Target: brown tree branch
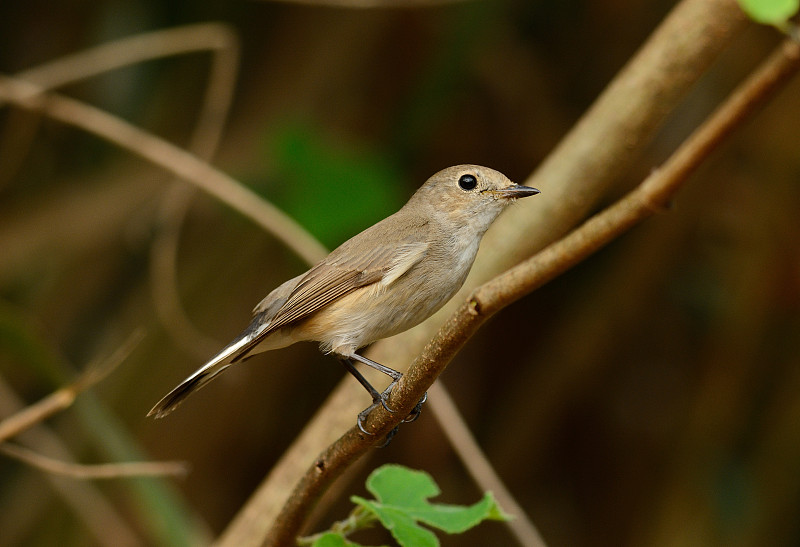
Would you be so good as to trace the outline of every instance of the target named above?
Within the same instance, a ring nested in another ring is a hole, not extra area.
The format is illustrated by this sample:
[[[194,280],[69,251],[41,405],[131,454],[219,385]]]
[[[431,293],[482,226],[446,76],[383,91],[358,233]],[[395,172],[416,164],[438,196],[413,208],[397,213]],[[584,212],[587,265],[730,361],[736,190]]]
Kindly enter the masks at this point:
[[[133,547],[142,545],[144,540],[140,533],[128,524],[127,520],[107,498],[107,497],[94,483],[81,481],[69,481],[57,475],[47,474],[43,477],[64,503],[86,527],[97,545],[112,547],[128,546]],[[74,458],[70,449],[45,423],[40,423],[21,433],[21,439],[37,450],[54,455],[64,462]],[[0,376],[0,414],[15,414],[24,407],[23,401]],[[8,522],[2,522],[8,516],[4,514],[0,519],[0,527],[3,531],[3,540],[13,533],[9,529]],[[43,498],[48,494],[46,490],[41,494]],[[11,484],[4,487],[11,488]]]
[[[173,461],[153,462],[122,462],[90,465],[64,461],[44,456],[34,451],[19,445],[10,443],[1,443],[0,452],[7,456],[48,473],[81,480],[94,479],[111,479],[137,477],[171,476],[184,477],[188,472],[189,468],[186,462]]]
[[[237,35],[228,25],[217,23],[201,23],[140,34],[91,48],[18,73],[17,78],[37,85],[44,91],[89,78],[130,65],[171,56],[207,51],[211,53],[211,63],[206,91],[188,147],[189,152],[206,161],[210,160],[218,146],[231,104],[238,71],[240,53]],[[161,228],[151,248],[151,287],[156,312],[166,332],[186,351],[192,354],[205,355],[215,352],[218,344],[198,331],[184,313],[176,289],[176,256],[182,222],[196,191],[193,186],[180,182],[171,187],[162,200],[159,216]],[[28,123],[8,131],[3,141],[7,146],[0,146],[0,168],[0,184],[15,173],[35,135],[35,126]]]
[[[161,167],[182,179],[192,183],[251,219],[274,235],[304,259],[314,262],[326,253],[324,248],[292,219],[251,190],[197,157],[170,143],[144,131],[109,113],[76,100],[53,93],[45,93],[39,86],[12,77],[0,75],[0,99],[26,109],[42,112],[59,121],[85,130],[101,137]]]
[[[71,384],[59,389],[37,402],[24,408],[0,421],[0,443],[16,435],[45,420],[51,416],[71,406],[78,394],[98,383],[125,360],[144,336],[143,331],[137,330],[109,357],[89,365],[77,380]]]
[[[196,328],[185,312],[180,300],[177,276],[177,256],[183,222],[197,193],[196,186],[177,180],[165,194],[159,208],[159,229],[150,251],[150,283],[155,310],[164,329],[184,351],[200,359],[217,351],[219,344]],[[213,26],[207,30],[208,36],[197,36],[210,42],[212,58],[206,91],[187,149],[191,153],[206,161],[210,161],[216,153],[231,106],[239,68],[240,54],[239,42],[235,34],[224,25],[220,30]]]
[[[452,446],[456,448],[463,463],[470,475],[481,490],[492,492],[499,506],[514,518],[506,523],[512,533],[522,547],[545,547],[545,543],[536,527],[506,486],[481,449],[456,405],[443,383],[439,381],[430,386],[428,403],[435,412],[436,418],[442,425],[442,430]]]
[[[800,45],[792,41],[787,41],[731,95],[679,148],[660,169],[651,174],[641,185],[610,207],[596,215],[565,237],[539,253],[477,288],[447,321],[414,362],[392,392],[387,404],[397,412],[391,414],[381,407],[376,408],[366,420],[366,427],[374,436],[366,436],[354,426],[319,456],[297,485],[267,537],[267,545],[288,545],[299,534],[303,521],[318,497],[330,483],[350,463],[363,455],[406,416],[457,352],[487,319],[509,304],[528,294],[576,264],[643,220],[664,209],[689,176],[716,148],[751,116],[800,69]]]
[[[98,46],[48,62],[20,72],[14,77],[35,84],[44,90],[54,89],[130,65],[154,59],[209,50],[213,55],[213,64],[206,99],[207,104],[212,101],[222,107],[214,117],[224,116],[224,102],[225,73],[231,68],[235,72],[237,64],[237,39],[232,29],[226,25],[218,23],[201,23],[135,35]],[[0,136],[0,188],[13,177],[26,156],[36,133],[38,119],[8,124],[13,127]],[[211,124],[201,116],[198,125],[214,125],[215,120],[209,117]],[[214,79],[214,73],[222,76]],[[0,98],[0,107],[5,103]]]

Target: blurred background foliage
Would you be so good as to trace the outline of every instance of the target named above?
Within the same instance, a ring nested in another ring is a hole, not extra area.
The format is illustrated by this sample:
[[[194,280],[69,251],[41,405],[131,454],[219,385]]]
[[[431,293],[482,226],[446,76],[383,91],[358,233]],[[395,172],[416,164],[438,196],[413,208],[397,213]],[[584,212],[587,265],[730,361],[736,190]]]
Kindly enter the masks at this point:
[[[484,449],[551,545],[799,545],[800,539],[800,312],[800,146],[800,86],[796,81],[695,176],[671,212],[651,220],[577,268],[495,317],[443,375]],[[432,173],[454,163],[488,164],[521,182],[565,133],[674,4],[666,1],[472,1],[417,9],[355,10],[265,2],[35,1],[0,4],[0,71],[11,74],[89,47],[144,31],[209,20],[230,22],[241,37],[243,58],[233,109],[214,163],[287,211],[330,248],[393,211]],[[5,108],[0,113],[0,409],[3,416],[63,385],[91,360],[111,352],[135,327],[144,326],[148,335],[123,366],[74,406],[18,440],[49,455],[89,462],[141,459],[186,459],[193,471],[184,481],[118,480],[88,485],[50,477],[8,459],[0,460],[0,545],[195,544],[221,531],[342,375],[340,367],[308,343],[265,355],[228,374],[162,422],[144,419],[152,404],[199,365],[204,351],[184,352],[157,321],[149,287],[149,251],[158,230],[157,209],[171,178],[160,170],[76,129]],[[221,346],[246,324],[250,310],[268,291],[305,268],[301,261],[253,224],[203,194],[196,196],[181,234],[177,271],[178,289],[189,317],[200,331]],[[192,129],[208,74],[208,55],[199,54],[142,63],[63,89],[184,146]],[[639,162],[607,198],[621,194],[657,166],[781,38],[769,28],[752,26],[713,67],[670,120]],[[467,503],[477,492],[428,412],[385,450],[375,451],[344,493],[363,494],[363,478],[381,462],[394,462],[430,472],[446,494],[438,502]],[[442,544],[503,545],[514,542],[502,525],[492,522]],[[349,505],[346,495],[317,514],[317,528],[344,516]],[[35,138],[21,148],[19,133],[34,126]]]

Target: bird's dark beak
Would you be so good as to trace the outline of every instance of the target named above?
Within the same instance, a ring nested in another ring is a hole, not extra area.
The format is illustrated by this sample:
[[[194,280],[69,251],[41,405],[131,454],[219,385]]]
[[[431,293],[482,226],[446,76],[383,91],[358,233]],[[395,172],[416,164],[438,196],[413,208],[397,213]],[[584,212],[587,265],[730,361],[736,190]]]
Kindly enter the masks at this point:
[[[512,186],[495,191],[502,197],[512,199],[521,198],[541,193],[538,189],[530,187],[515,184]]]

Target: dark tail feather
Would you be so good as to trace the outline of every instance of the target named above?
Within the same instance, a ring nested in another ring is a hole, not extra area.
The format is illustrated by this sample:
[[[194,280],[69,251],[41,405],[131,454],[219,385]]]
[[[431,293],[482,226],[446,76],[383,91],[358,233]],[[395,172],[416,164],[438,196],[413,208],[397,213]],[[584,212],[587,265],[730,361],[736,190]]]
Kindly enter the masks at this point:
[[[258,335],[265,326],[254,319],[253,323],[234,341],[161,399],[146,415],[156,418],[162,418],[172,412],[190,395],[204,386],[233,363],[238,361],[248,353],[259,340]]]
[[[198,390],[213,379],[217,375],[230,365],[226,364],[214,370],[201,369],[185,380],[166,395],[148,412],[147,417],[163,418],[177,408],[189,395]]]

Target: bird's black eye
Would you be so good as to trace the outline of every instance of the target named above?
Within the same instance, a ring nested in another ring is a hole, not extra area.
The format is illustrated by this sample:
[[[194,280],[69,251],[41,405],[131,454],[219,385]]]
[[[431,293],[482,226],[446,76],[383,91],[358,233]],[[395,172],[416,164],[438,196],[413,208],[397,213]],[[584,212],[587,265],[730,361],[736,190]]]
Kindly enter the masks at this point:
[[[477,180],[475,176],[469,174],[465,174],[460,177],[458,181],[458,186],[464,190],[470,190],[474,189],[477,185]]]

